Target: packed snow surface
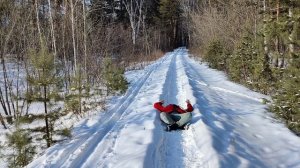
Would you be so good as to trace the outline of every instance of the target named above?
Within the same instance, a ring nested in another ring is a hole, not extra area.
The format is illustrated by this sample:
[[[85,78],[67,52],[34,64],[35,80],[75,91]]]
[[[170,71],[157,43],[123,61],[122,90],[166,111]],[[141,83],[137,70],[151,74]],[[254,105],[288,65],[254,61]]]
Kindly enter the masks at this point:
[[[101,113],[96,117],[85,120],[73,130],[73,136],[71,140],[54,145],[31,163],[28,167],[87,168],[159,168],[163,167],[172,168],[194,168],[209,167],[214,168],[221,167],[225,168],[246,167],[263,167],[267,168],[276,167],[300,167],[300,138],[291,133],[283,124],[275,120],[266,110],[267,106],[262,103],[262,98],[268,99],[268,97],[249,90],[242,86],[229,81],[223,73],[210,69],[206,64],[201,64],[190,58],[187,49],[180,48],[169,53],[144,69],[139,71],[128,72],[127,76],[130,81],[130,87],[125,95],[113,101],[108,111]],[[185,107],[185,100],[189,98],[194,108],[190,129],[185,131],[178,131],[166,132],[163,125],[159,119],[159,114],[153,107],[153,103],[162,99],[167,103],[173,103]]]

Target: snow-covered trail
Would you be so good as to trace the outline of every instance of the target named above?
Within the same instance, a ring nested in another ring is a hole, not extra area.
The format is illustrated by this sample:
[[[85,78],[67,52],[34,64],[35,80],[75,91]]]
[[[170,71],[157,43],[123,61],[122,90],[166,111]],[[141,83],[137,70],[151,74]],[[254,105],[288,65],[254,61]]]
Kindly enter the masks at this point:
[[[266,106],[261,103],[261,98],[267,98],[266,96],[253,92],[237,84],[228,81],[224,74],[208,68],[206,65],[198,63],[188,57],[187,49],[181,48],[166,55],[148,67],[142,72],[137,72],[139,77],[132,82],[131,86],[125,95],[117,100],[109,110],[93,119],[85,120],[73,130],[74,137],[70,141],[55,145],[47,150],[44,154],[32,162],[28,167],[87,167],[109,167],[113,168],[122,167],[134,168],[147,167],[151,168],[170,167],[191,167],[195,168],[204,167],[300,167],[300,139],[291,133],[284,125],[273,120],[269,113],[265,113]],[[195,109],[193,113],[192,125],[188,131],[165,132],[160,120],[159,115],[153,108],[153,103],[163,98],[166,103],[174,103],[185,107],[185,100],[190,99]]]

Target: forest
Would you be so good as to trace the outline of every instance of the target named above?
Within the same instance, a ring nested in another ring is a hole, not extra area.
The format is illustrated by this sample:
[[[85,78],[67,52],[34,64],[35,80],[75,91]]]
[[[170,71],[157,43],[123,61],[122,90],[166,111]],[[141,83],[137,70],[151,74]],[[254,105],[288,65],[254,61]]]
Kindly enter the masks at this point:
[[[194,56],[202,59],[212,68],[225,72],[231,80],[246,86],[253,90],[270,96],[273,100],[265,100],[274,116],[286,124],[288,128],[296,134],[300,136],[300,1],[295,0],[146,0],[0,0],[0,58],[1,62],[0,101],[1,105],[0,118],[1,126],[5,129],[16,126],[16,132],[8,136],[9,142],[18,147],[28,144],[30,140],[28,132],[41,132],[48,148],[56,142],[55,134],[70,136],[70,128],[63,128],[57,129],[55,122],[58,118],[71,113],[80,118],[89,110],[99,105],[105,109],[105,101],[102,97],[126,92],[128,84],[123,75],[125,71],[140,68],[162,56],[167,52],[179,47],[186,47]],[[21,124],[31,122],[38,118],[44,122],[44,126],[27,130],[22,129]],[[37,102],[42,103],[43,113],[34,116],[29,113],[30,106]],[[33,155],[27,155],[23,158],[19,155],[18,162],[12,160],[13,166],[26,166]],[[66,108],[58,107],[59,102],[64,102]],[[26,151],[20,150],[21,153],[33,150],[30,146]],[[18,142],[21,136],[27,142]]]

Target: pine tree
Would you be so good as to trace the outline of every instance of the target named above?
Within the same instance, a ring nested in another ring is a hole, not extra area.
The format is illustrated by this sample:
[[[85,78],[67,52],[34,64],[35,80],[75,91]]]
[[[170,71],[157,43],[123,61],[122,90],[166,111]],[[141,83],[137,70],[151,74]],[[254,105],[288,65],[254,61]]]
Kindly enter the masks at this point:
[[[219,41],[214,41],[209,45],[204,57],[204,60],[208,62],[210,67],[215,68],[219,70],[226,70],[226,64],[228,57],[228,55],[225,49],[223,44]]]
[[[67,108],[73,112],[74,114],[81,115],[83,111],[82,105],[83,103],[82,99],[85,98],[89,97],[90,86],[86,83],[85,82],[87,78],[83,73],[83,70],[80,65],[76,71],[76,75],[71,79],[71,89],[70,93],[66,98],[66,100]]]
[[[265,94],[269,94],[274,90],[274,86],[275,80],[274,82],[273,72],[270,67],[270,65],[269,58],[265,57],[269,57],[264,48],[264,38],[258,35],[256,43],[252,42],[252,60],[251,64],[252,64],[251,78],[252,84],[251,82],[251,87],[255,90]]]
[[[14,132],[10,134],[7,134],[8,143],[11,148],[13,148],[13,150],[12,154],[8,156],[8,161],[9,167],[13,168],[24,167],[28,164],[29,164],[32,159],[33,159],[35,152],[35,146],[34,148],[31,144],[31,137],[30,137],[28,132],[25,131],[18,128],[16,128],[18,129]]]
[[[109,24],[115,22],[119,23],[123,23],[125,24],[128,19],[128,16],[125,15],[126,11],[124,7],[122,1],[124,0],[92,0],[91,3],[91,11],[89,15],[89,16],[94,24],[96,25],[100,23]]]
[[[285,120],[289,128],[298,134],[300,134],[300,53],[293,55],[293,59],[290,63],[287,69],[285,70],[283,79],[279,82],[278,92],[273,96],[274,102],[273,106],[272,107],[273,111],[275,112]]]
[[[161,26],[162,33],[165,38],[166,41],[163,42],[164,46],[163,47],[162,45],[163,49],[168,49],[176,47],[178,47],[178,41],[176,41],[176,39],[180,39],[180,37],[177,37],[179,32],[180,32],[179,27],[180,23],[180,17],[182,12],[179,5],[181,4],[176,0],[161,0],[160,3],[159,10],[160,16],[160,20],[158,24]]]
[[[39,101],[43,102],[44,106],[45,117],[46,135],[47,147],[50,147],[52,140],[49,123],[49,109],[48,105],[50,101],[57,97],[57,93],[56,86],[59,82],[59,78],[57,74],[56,73],[53,55],[47,51],[46,47],[42,44],[41,48],[37,51],[35,50],[31,50],[29,54],[30,56],[30,62],[32,66],[33,70],[31,74],[27,74],[27,80],[33,89],[28,95],[27,98],[28,101]]]
[[[299,29],[300,21],[300,12],[299,8],[295,8],[294,10],[289,12],[289,17],[285,19],[285,22],[282,22],[283,27],[282,31],[286,34],[285,38],[288,38],[286,45],[288,45],[289,51],[286,55],[287,59],[287,66],[282,68],[281,73],[280,80],[278,80],[277,93],[273,97],[274,102],[271,108],[272,110],[285,120],[285,122],[289,128],[297,134],[300,135],[300,49],[299,51],[300,43],[300,27]],[[290,5],[296,6],[300,7],[300,3],[292,2],[294,1],[289,1]],[[291,6],[289,6],[289,10],[291,10]],[[293,15],[290,15],[290,12],[292,12]]]
[[[235,81],[252,86],[253,79],[252,77],[254,70],[254,64],[257,58],[258,51],[257,50],[255,44],[253,44],[253,40],[250,34],[247,35],[246,34],[236,48],[234,52],[230,57],[228,63],[229,61],[229,74],[231,78]]]
[[[105,58],[104,63],[103,76],[105,81],[106,87],[107,87],[109,91],[116,92],[114,91],[119,91],[122,93],[123,93],[127,90],[128,84],[128,83],[123,75],[124,75],[125,70],[124,69],[119,67],[115,64],[114,65],[111,58]]]

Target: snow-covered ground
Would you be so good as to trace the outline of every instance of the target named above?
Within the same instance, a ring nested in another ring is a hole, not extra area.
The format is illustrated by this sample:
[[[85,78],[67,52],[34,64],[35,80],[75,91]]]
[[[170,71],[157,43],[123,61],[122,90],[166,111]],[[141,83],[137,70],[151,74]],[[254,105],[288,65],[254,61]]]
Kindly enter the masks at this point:
[[[273,119],[270,113],[266,112],[267,106],[262,104],[262,98],[268,99],[268,97],[251,91],[240,85],[228,81],[223,73],[210,69],[205,64],[201,64],[188,57],[187,49],[181,48],[167,54],[144,69],[127,73],[127,77],[131,82],[130,87],[126,94],[118,99],[114,99],[108,111],[81,122],[81,124],[74,128],[72,139],[55,145],[48,149],[27,167],[55,167],[60,168],[64,167],[73,168],[77,167],[94,168],[98,167],[121,168],[162,167],[179,168],[185,167],[190,168],[211,167],[215,168],[220,167],[230,168],[241,167],[300,167],[300,138],[291,133],[283,124]],[[153,107],[153,103],[164,98],[166,103],[174,103],[185,107],[185,100],[189,98],[195,109],[189,130],[181,131],[165,132],[157,111]]]

